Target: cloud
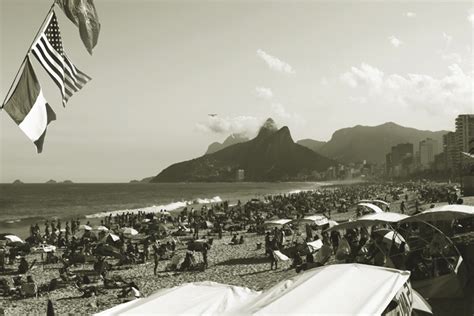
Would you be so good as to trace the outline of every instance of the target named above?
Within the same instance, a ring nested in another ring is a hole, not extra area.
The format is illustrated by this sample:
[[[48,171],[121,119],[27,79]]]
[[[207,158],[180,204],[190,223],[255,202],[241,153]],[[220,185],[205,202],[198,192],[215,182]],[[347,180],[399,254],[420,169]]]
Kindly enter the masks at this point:
[[[367,103],[367,99],[368,98],[364,97],[351,96],[350,98],[349,96],[349,100],[353,103],[355,103],[362,104]]]
[[[262,99],[272,99],[273,97],[273,93],[271,89],[270,88],[260,87],[255,87],[257,96],[258,97]]]
[[[342,82],[354,88],[361,85],[365,85],[373,87],[375,89],[379,89],[382,85],[383,81],[384,73],[378,69],[372,66],[365,63],[362,63],[360,68],[355,67],[351,67],[351,71],[342,74],[340,78]]]
[[[445,60],[450,63],[458,64],[462,63],[463,60],[460,54],[456,53],[447,53],[441,55],[442,59]]]
[[[297,114],[288,112],[282,104],[278,103],[273,103],[272,102],[271,107],[273,113],[279,121],[281,121],[284,125],[295,126],[302,126],[306,124],[306,122],[304,118]]]
[[[293,68],[287,63],[279,59],[278,58],[268,54],[259,48],[257,51],[257,55],[265,61],[269,68],[276,71],[290,74],[294,74],[295,72]]]
[[[239,134],[252,135],[257,131],[261,123],[261,121],[255,117],[251,116],[222,117],[216,116],[210,117],[209,116],[206,122],[201,122],[196,124],[196,128],[200,131],[213,133],[224,134],[232,134],[230,133]]]
[[[444,113],[449,114],[463,112],[472,112],[472,108],[474,100],[473,96],[474,86],[473,74],[465,73],[458,64],[453,64],[448,67],[448,73],[444,77],[438,78],[423,74],[409,74],[405,75],[395,74],[386,75],[380,70],[368,64],[363,64],[359,67],[352,67],[350,71],[341,75],[341,81],[348,86],[359,89],[366,93],[367,99],[378,105],[386,105],[408,107],[425,111],[432,114],[437,114]]]
[[[416,17],[416,13],[412,12],[406,12],[405,15],[407,17],[412,18]]]
[[[402,44],[404,43],[399,39],[392,35],[392,36],[389,37],[389,40],[393,47],[397,48]]]
[[[448,50],[449,49],[453,39],[453,37],[444,32],[442,34],[443,38],[445,41],[445,50]]]
[[[320,81],[320,84],[324,86],[325,86],[329,85],[329,82],[327,78],[326,77],[322,77]]]
[[[467,18],[470,23],[474,26],[474,13],[470,13]]]

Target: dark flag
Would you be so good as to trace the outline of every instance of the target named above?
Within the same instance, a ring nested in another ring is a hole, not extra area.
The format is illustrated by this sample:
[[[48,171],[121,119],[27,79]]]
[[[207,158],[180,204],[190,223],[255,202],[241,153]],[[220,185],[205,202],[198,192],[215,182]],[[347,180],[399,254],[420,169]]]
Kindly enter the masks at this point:
[[[22,74],[12,94],[5,104],[3,108],[32,142],[36,145],[38,153],[41,153],[48,124],[56,119],[55,113],[47,103],[43,95],[42,90],[30,62],[28,57],[27,57]]]
[[[101,25],[98,18],[97,12],[94,5],[93,0],[57,0],[58,5],[62,8],[67,17],[79,28],[80,36],[89,53],[92,55],[92,49],[97,45]]]
[[[48,73],[52,79],[58,86],[61,92],[64,106],[71,96],[82,88],[91,78],[84,73],[77,69],[64,52],[61,36],[57,20],[54,11],[49,14],[44,28],[32,46],[31,51]]]

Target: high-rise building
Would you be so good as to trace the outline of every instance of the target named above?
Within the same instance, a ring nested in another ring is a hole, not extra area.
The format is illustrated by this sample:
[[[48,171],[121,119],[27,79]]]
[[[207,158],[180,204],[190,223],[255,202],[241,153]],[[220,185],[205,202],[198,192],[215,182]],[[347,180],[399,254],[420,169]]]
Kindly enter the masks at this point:
[[[410,168],[414,165],[413,148],[413,144],[409,143],[405,143],[396,145],[391,148],[391,152],[386,155],[386,170],[388,175],[396,177],[405,176],[412,171]]]
[[[456,139],[457,145],[460,151],[465,152],[469,152],[474,146],[474,114],[465,114],[459,115],[456,119]]]
[[[428,139],[422,140],[419,144],[419,159],[420,167],[423,169],[428,169],[434,163],[436,154],[438,154],[438,142],[435,140],[430,138],[426,138]]]
[[[452,172],[453,172],[458,169],[459,165],[459,158],[460,160],[459,152],[457,149],[456,137],[456,133],[454,132],[447,132],[449,133],[443,135],[443,146],[445,155],[446,163],[446,169],[451,171]]]
[[[402,143],[404,144],[399,144],[391,148],[391,159],[392,165],[396,165],[401,164],[404,159],[408,157],[413,157],[414,150],[413,148],[413,144],[409,143]]]
[[[464,160],[461,152],[471,152],[474,148],[474,114],[460,114],[455,121],[455,132],[450,132],[444,135],[443,136],[443,142],[444,152],[446,156],[446,163],[447,169],[451,170],[451,172],[457,172],[460,170],[461,164]]]

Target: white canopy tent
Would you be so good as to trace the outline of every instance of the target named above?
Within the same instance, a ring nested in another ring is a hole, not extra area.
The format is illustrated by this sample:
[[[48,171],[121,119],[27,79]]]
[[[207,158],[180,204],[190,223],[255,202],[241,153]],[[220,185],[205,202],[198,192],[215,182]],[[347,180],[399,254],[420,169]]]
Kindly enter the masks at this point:
[[[229,314],[238,315],[374,315],[380,315],[407,281],[410,275],[409,271],[403,271],[380,267],[357,264],[337,264],[322,267],[311,270],[279,283],[243,306],[234,310]]]
[[[330,223],[327,217],[323,215],[311,215],[303,218],[297,219],[291,221],[292,224],[297,224],[299,225],[304,224],[308,224],[312,225],[314,224],[318,226],[322,226]]]
[[[360,200],[359,203],[373,203],[371,204],[377,203],[387,206],[391,206],[389,205],[391,204],[385,201],[376,199],[363,199],[365,200]]]
[[[207,281],[205,282],[188,283],[173,288],[161,289],[148,297],[121,304],[97,314],[101,316],[110,315],[211,315],[221,315],[241,305],[258,296],[260,292],[254,291],[246,288]]]
[[[383,213],[383,210],[378,206],[374,204],[370,203],[358,203],[359,206],[362,206],[373,212],[378,213]]]
[[[404,214],[389,212],[384,212],[378,213],[369,214],[362,216],[356,220],[340,223],[326,230],[327,231],[344,229],[348,229],[360,227],[366,227],[375,225],[379,224],[392,223],[398,222],[409,218],[409,216]]]
[[[462,205],[446,205],[426,210],[418,214],[414,215],[406,219],[402,222],[421,221],[430,221],[451,220],[469,217],[474,217],[474,206]]]

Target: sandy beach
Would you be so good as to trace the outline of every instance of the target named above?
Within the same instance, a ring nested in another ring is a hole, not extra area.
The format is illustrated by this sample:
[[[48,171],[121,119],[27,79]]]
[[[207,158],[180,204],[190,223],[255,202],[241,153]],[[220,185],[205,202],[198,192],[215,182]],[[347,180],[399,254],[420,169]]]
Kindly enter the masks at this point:
[[[176,286],[187,282],[210,281],[247,287],[256,290],[262,290],[267,289],[281,281],[296,274],[295,270],[290,268],[291,260],[280,263],[278,270],[270,270],[270,260],[264,256],[264,248],[257,249],[257,243],[264,243],[264,236],[254,233],[236,232],[239,236],[244,235],[245,243],[241,245],[228,245],[232,235],[227,231],[220,240],[215,235],[209,236],[215,239],[208,255],[209,268],[202,272],[195,271],[189,272],[164,272],[169,260],[160,261],[158,268],[159,273],[156,277],[153,272],[154,265],[151,259],[144,264],[122,265],[119,270],[113,270],[109,272],[109,277],[120,276],[129,281],[134,281],[138,286],[143,296],[149,295],[160,289]],[[105,289],[97,296],[84,298],[78,289],[71,285],[64,288],[49,292],[43,291],[38,298],[30,298],[14,300],[9,297],[0,297],[1,305],[6,315],[45,314],[48,298],[53,301],[55,311],[59,314],[91,314],[105,310],[123,302],[123,299],[117,297],[120,291],[116,289]],[[62,264],[41,264],[41,253],[27,255],[27,261],[32,262],[35,258],[38,262],[30,273],[40,288],[46,288],[52,278],[58,278],[58,270]],[[338,221],[356,217],[353,210],[346,213],[336,213],[331,217]],[[92,264],[80,264],[70,270],[92,270]],[[185,242],[177,245],[177,254],[183,254],[187,251]],[[399,212],[400,201],[396,201],[391,204],[391,212]],[[464,203],[474,206],[474,198],[467,198]],[[413,202],[413,194],[409,193],[409,207]],[[16,265],[7,265],[7,269],[16,269]],[[201,255],[197,253],[196,257],[198,261],[202,261]],[[207,231],[201,231],[201,236],[209,235]],[[3,277],[12,277],[8,273],[4,273]],[[107,259],[112,263],[117,261]]]

